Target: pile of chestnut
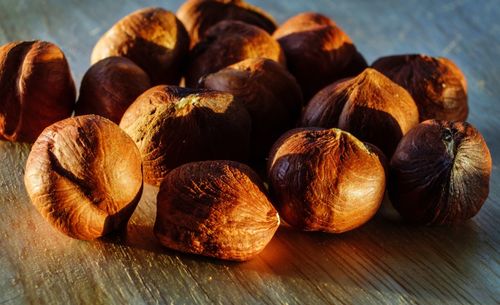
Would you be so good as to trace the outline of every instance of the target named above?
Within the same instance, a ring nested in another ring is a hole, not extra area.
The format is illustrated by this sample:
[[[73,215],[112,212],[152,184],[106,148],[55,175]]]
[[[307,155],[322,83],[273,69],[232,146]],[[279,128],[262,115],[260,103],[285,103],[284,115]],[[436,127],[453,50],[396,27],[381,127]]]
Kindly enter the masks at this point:
[[[240,0],[187,0],[175,14],[160,8],[141,9],[121,19],[102,36],[93,49],[90,68],[83,78],[78,99],[68,64],[63,52],[52,43],[39,41],[13,42],[0,47],[0,138],[10,141],[34,142],[25,170],[25,184],[31,200],[43,217],[59,230],[72,237],[88,241],[125,227],[141,197],[144,182],[159,187],[154,234],[163,245],[176,250],[231,260],[247,260],[261,251],[272,238],[282,219],[289,225],[301,230],[340,233],[359,227],[373,217],[381,205],[386,189],[393,206],[407,222],[422,224],[452,224],[465,221],[477,213],[488,196],[492,162],[486,143],[478,131],[465,121],[468,114],[466,81],[458,67],[451,60],[421,55],[399,55],[380,58],[369,67],[347,34],[329,18],[317,13],[301,13],[278,26],[269,14]]]

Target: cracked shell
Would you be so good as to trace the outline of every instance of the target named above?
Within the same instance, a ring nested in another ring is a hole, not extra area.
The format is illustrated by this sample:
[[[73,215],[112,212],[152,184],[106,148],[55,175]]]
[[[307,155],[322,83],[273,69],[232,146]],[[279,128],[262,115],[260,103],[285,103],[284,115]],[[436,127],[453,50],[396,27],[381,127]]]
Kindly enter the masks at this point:
[[[154,230],[156,236],[163,245],[182,252],[201,255],[227,260],[244,261],[250,259],[262,251],[272,238],[279,225],[279,215],[265,194],[265,187],[257,175],[247,166],[236,162],[228,161],[206,161],[186,164],[175,169],[168,174],[162,183],[157,198],[157,214]]]
[[[25,171],[24,182],[31,201],[43,217],[58,230],[71,237],[86,240],[95,239],[111,232],[125,227],[137,204],[142,193],[142,175],[140,154],[134,143],[117,125],[106,119],[95,115],[87,115],[62,120],[46,128],[35,142],[29,155]]]

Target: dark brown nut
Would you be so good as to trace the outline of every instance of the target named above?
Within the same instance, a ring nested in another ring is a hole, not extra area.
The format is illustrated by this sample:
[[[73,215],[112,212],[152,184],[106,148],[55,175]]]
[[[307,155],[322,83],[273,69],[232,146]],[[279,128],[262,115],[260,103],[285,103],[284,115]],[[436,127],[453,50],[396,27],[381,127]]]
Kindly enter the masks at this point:
[[[276,24],[273,18],[263,10],[259,8],[249,4],[242,0],[188,0],[178,9],[177,14],[178,18],[182,21],[191,37],[191,46],[195,44],[203,37],[205,32],[212,26],[221,21],[226,20],[238,20],[261,28],[271,34],[276,30]]]
[[[372,66],[403,87],[410,93],[418,106],[420,117],[420,121],[431,119],[455,121],[465,121],[468,115],[467,91],[466,80],[463,74],[460,70],[451,60],[444,58],[434,58],[429,56],[417,54],[403,55],[390,56],[381,58],[374,62]]]
[[[143,93],[126,111],[121,121],[120,125],[132,138],[140,150],[143,160],[144,181],[153,185],[159,185],[169,171],[176,167],[189,162],[197,161],[221,159],[244,161],[248,159],[251,127],[251,120],[247,111],[231,94],[209,90],[183,88],[172,86],[156,86]]]
[[[140,154],[134,143],[117,125],[106,119],[95,115],[87,115],[62,120],[46,128],[35,142],[28,158],[24,179],[25,185],[32,202],[43,217],[58,230],[71,237],[84,240],[92,240],[125,227],[142,194],[142,178]]]
[[[368,68],[356,77],[339,81],[323,89],[315,95],[306,107],[301,118],[301,126],[312,126],[328,128],[335,127],[348,131],[363,141],[371,143],[377,146],[390,158],[402,136],[418,123],[418,112],[416,104],[406,90],[375,70]]]
[[[129,58],[144,70],[150,77],[152,84],[178,84],[182,75],[182,70],[189,51],[189,36],[182,24],[173,13],[160,8],[146,8],[134,12],[118,21],[103,35],[94,47],[91,57],[91,64],[95,63],[102,59],[113,56],[123,56]]]
[[[284,55],[279,44],[265,31],[255,26],[238,21],[221,21],[206,31],[204,38],[191,50],[190,61],[186,76],[186,85],[189,87],[195,87],[202,76],[213,73],[230,65],[241,61],[245,59],[262,57],[271,59],[283,64],[285,63]]]
[[[34,142],[43,129],[55,122],[71,116],[75,105],[76,91],[68,63],[62,51],[55,45],[49,42],[39,41],[28,41],[24,42],[11,42],[0,47],[0,139],[9,141]]]
[[[305,98],[309,99],[323,87],[345,77],[355,76],[366,68],[367,64],[363,56],[359,53],[348,35],[341,30],[334,22],[327,17],[316,13],[307,12],[294,16],[281,25],[272,36],[278,40],[284,51],[289,71],[295,76],[302,89]]]
[[[390,166],[391,170],[389,185],[389,195],[395,209],[409,222],[432,225],[443,225],[463,222],[477,214],[487,198],[489,191],[489,183],[492,167],[492,162],[489,150],[481,134],[470,123],[428,120],[419,124],[404,136],[391,160]]]
[[[115,56],[106,58],[96,63],[88,70],[84,76],[81,84],[79,97],[76,106],[75,115],[90,114],[96,114],[105,117],[118,124],[126,110],[138,96],[151,87],[150,81],[148,75],[138,66],[130,60],[124,57]]]
[[[263,250],[273,236],[279,225],[279,215],[265,194],[265,187],[257,175],[247,166],[236,162],[228,161],[206,161],[186,164],[171,171],[162,182],[157,198],[157,214],[154,230],[156,236],[163,245],[182,252],[201,255],[227,260],[244,261],[250,259]]]
[[[253,161],[263,163],[269,152],[270,148],[280,135],[294,126],[300,114],[303,102],[300,88],[294,78],[281,64],[269,59],[257,58],[245,60],[202,78],[200,82],[201,87],[228,92],[234,95],[237,100],[242,102],[252,118],[251,148]]]
[[[386,180],[384,168],[379,155],[349,133],[336,129],[301,128],[290,131],[281,137],[274,145],[269,158],[268,170],[270,185],[276,200],[280,215],[286,222],[295,227],[307,231],[321,231],[333,233],[339,233],[351,230],[367,222],[377,211],[383,199],[385,190]]]

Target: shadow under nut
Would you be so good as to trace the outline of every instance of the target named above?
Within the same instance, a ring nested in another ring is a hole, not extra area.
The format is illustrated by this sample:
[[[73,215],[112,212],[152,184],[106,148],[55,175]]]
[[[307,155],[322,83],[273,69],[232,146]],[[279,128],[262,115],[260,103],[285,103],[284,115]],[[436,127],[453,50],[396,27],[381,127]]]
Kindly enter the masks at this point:
[[[126,111],[121,121],[120,126],[135,142],[142,156],[145,182],[158,186],[169,171],[182,164],[195,161],[222,159],[244,161],[248,160],[251,125],[251,120],[247,111],[231,94],[209,90],[184,88],[173,86],[156,86],[143,93]]]
[[[157,214],[154,230],[156,236],[164,246],[183,252],[229,260],[242,261],[250,259],[262,251],[272,238],[279,225],[279,218],[278,214],[265,193],[265,188],[262,182],[258,177],[248,166],[232,161],[205,161],[186,164],[171,171],[162,182],[157,198]]]
[[[91,62],[93,64],[102,59],[112,56],[123,56],[129,58],[144,70],[149,76],[153,85],[162,84],[178,84],[182,74],[182,70],[189,51],[189,36],[182,24],[173,13],[160,8],[146,8],[134,12],[124,17],[111,27],[99,40],[92,51]]]
[[[139,200],[142,193],[142,175],[140,154],[134,143],[117,125],[106,119],[95,115],[75,117],[60,121],[46,128],[34,144],[28,158],[24,179],[25,185],[32,202],[39,212],[49,223],[68,236],[79,239],[91,240],[125,227]]]
[[[34,142],[43,129],[55,122],[70,116],[74,108],[76,91],[68,63],[62,51],[55,45],[49,42],[39,41],[25,41],[8,43],[0,47],[0,139],[11,141],[28,142]]]

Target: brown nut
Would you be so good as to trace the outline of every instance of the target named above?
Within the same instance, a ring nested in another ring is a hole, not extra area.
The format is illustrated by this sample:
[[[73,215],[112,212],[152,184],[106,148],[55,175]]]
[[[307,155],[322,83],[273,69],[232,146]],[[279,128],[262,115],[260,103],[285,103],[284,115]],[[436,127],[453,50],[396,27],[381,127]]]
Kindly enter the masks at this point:
[[[228,161],[206,161],[186,164],[171,171],[162,182],[157,198],[157,214],[154,230],[156,236],[163,245],[182,252],[196,254],[228,260],[243,261],[250,259],[263,250],[273,236],[279,225],[279,215],[265,194],[265,187],[257,175],[247,166],[236,162]]]
[[[151,87],[150,81],[148,75],[138,66],[130,60],[124,57],[113,56],[103,59],[95,64],[88,70],[84,76],[81,84],[79,97],[76,106],[75,115],[90,114],[96,114],[105,117],[118,124],[126,110],[138,96]]]
[[[142,178],[140,154],[133,142],[117,125],[106,119],[95,115],[87,115],[62,120],[45,129],[35,143],[28,158],[24,179],[25,185],[32,202],[43,217],[58,230],[71,237],[86,240],[94,239],[125,227],[142,194]]]
[[[432,225],[438,225],[460,223],[472,217],[477,214],[488,196],[492,162],[489,150],[481,134],[470,123],[428,120],[421,123],[405,135],[398,146],[391,160],[390,166],[391,170],[389,186],[389,195],[394,206],[404,219],[416,223]]]
[[[307,231],[321,231],[333,233],[339,233],[351,230],[367,222],[377,211],[383,199],[386,181],[384,168],[379,155],[349,133],[336,129],[300,128],[290,131],[281,137],[274,145],[269,158],[268,170],[270,185],[276,200],[280,215],[286,222],[295,227]]]
[[[146,8],[134,12],[126,16],[113,25],[99,40],[93,50],[91,57],[91,64],[95,63],[102,59],[112,56],[123,56],[129,58],[144,70],[150,77],[152,84],[178,84],[182,74],[182,69],[189,51],[189,36],[182,24],[173,13],[160,8]]]
[[[234,95],[246,108],[252,119],[251,147],[253,160],[260,163],[267,157],[271,146],[281,134],[293,127],[300,114],[303,102],[300,88],[292,75],[280,64],[270,59],[257,58],[245,60],[212,74],[207,75],[200,80],[201,87],[228,92]]]
[[[442,57],[436,58],[424,55],[416,54],[410,55],[400,55],[384,57],[377,60],[373,63],[372,67],[383,73],[392,80],[402,86],[411,94],[419,109],[420,121],[431,119],[455,121],[465,121],[468,114],[467,92],[466,81],[465,77],[458,67],[450,60]]]
[[[182,21],[191,37],[191,46],[195,44],[203,37],[205,32],[212,26],[221,21],[226,20],[238,20],[261,28],[271,34],[276,30],[276,24],[273,18],[263,10],[259,8],[249,4],[242,0],[188,0],[178,9],[177,14],[178,18]]]
[[[68,63],[62,51],[55,45],[49,42],[39,41],[28,41],[24,42],[11,42],[0,47],[0,139],[9,141],[34,142],[43,129],[55,122],[71,116],[75,103],[76,91]]]
[[[262,57],[271,59],[283,64],[285,63],[284,55],[279,44],[265,31],[255,26],[238,21],[222,21],[207,30],[204,37],[191,51],[190,60],[186,76],[186,85],[190,87],[195,87],[201,77],[214,72],[245,59]]]
[[[308,12],[299,14],[291,18],[281,25],[272,36],[277,39],[285,54],[289,71],[295,76],[302,89],[305,98],[309,99],[323,87],[345,77],[355,76],[366,68],[367,64],[363,56],[359,53],[348,35],[341,30],[334,22],[327,17],[316,13]]]
[[[323,89],[315,95],[306,107],[301,118],[301,126],[312,126],[328,128],[336,127],[350,132],[361,140],[371,143],[377,146],[390,158],[402,136],[418,123],[418,111],[415,103],[406,90],[375,70],[368,68],[356,77],[339,81]]]
[[[232,94],[207,90],[183,88],[172,86],[156,86],[143,93],[127,110],[122,119],[120,125],[132,138],[140,150],[143,160],[144,179],[147,184],[159,185],[168,172],[178,166],[188,162],[219,159],[240,160],[245,161],[248,157],[251,126],[250,116],[243,106],[234,100]]]

